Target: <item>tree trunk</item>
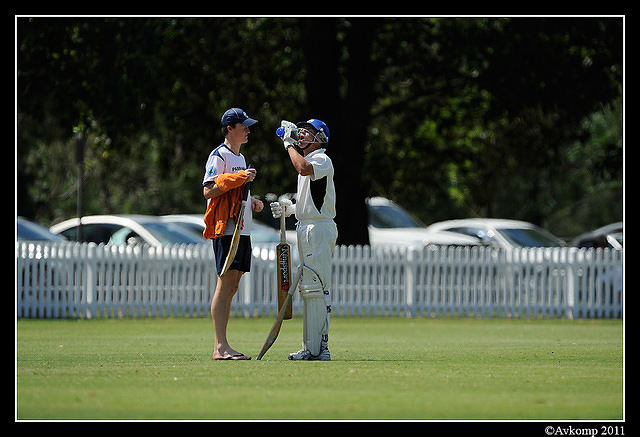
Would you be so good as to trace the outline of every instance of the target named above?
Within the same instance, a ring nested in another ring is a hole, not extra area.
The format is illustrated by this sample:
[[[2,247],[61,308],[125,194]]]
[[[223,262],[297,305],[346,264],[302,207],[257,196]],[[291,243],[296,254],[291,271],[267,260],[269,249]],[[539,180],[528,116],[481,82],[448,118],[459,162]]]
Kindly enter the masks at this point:
[[[372,101],[372,82],[371,43],[376,20],[366,19],[353,19],[345,41],[349,57],[346,67],[347,90],[344,99],[340,94],[341,79],[339,74],[340,60],[343,50],[336,37],[338,32],[336,19],[304,19],[302,23],[303,47],[305,54],[307,72],[306,81],[306,89],[308,98],[309,116],[323,120],[330,129],[331,137],[327,152],[334,162],[337,198],[336,203],[337,215],[335,220],[339,231],[338,244],[369,245],[368,222],[368,214],[365,200],[366,194],[361,178],[364,162],[364,153],[367,129],[370,118],[369,111]]]

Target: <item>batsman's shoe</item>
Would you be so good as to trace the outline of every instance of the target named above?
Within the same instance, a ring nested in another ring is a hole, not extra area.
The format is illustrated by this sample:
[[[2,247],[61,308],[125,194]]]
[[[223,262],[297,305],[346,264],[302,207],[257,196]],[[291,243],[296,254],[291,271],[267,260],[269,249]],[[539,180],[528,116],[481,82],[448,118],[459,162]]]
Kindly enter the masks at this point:
[[[316,356],[312,355],[310,351],[304,349],[294,353],[288,355],[288,360],[309,361],[331,361],[329,349],[323,349],[320,354]]]

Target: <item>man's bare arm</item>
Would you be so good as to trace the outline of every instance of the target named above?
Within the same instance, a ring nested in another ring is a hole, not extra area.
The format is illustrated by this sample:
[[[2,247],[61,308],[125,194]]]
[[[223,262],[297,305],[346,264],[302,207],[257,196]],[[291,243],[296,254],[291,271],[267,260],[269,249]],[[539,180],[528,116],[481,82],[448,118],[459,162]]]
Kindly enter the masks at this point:
[[[293,146],[287,148],[287,152],[288,152],[292,163],[294,167],[299,174],[303,176],[307,176],[313,174],[313,168],[312,164],[305,160],[303,156],[298,153]]]
[[[204,198],[208,200],[209,199],[217,197],[223,194],[223,191],[219,189],[217,185],[213,182],[211,182],[203,186],[203,192]]]

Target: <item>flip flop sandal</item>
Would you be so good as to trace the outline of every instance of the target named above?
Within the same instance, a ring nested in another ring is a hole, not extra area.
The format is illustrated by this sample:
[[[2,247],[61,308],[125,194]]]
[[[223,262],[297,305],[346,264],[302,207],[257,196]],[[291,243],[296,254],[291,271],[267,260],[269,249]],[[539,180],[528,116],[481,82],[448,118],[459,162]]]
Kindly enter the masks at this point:
[[[215,358],[213,359],[216,360],[249,360],[252,358],[240,353],[232,355],[230,355],[225,357]]]

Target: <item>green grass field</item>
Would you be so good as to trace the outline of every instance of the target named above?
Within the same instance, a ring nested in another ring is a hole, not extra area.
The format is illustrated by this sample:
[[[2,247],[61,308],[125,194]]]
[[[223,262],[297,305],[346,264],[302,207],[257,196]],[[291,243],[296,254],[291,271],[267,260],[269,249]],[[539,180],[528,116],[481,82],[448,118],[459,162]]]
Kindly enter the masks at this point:
[[[237,349],[254,357],[251,361],[211,361],[213,330],[210,319],[47,320],[20,320],[16,322],[16,420],[81,419],[214,420],[335,419],[362,420],[619,420],[623,419],[623,323],[619,320],[502,320],[371,318],[337,318],[332,319],[330,338],[331,362],[293,362],[286,359],[287,353],[299,349],[301,338],[301,318],[285,321],[278,340],[261,361],[254,360],[272,324],[272,319],[231,319],[229,329],[230,343]]]

